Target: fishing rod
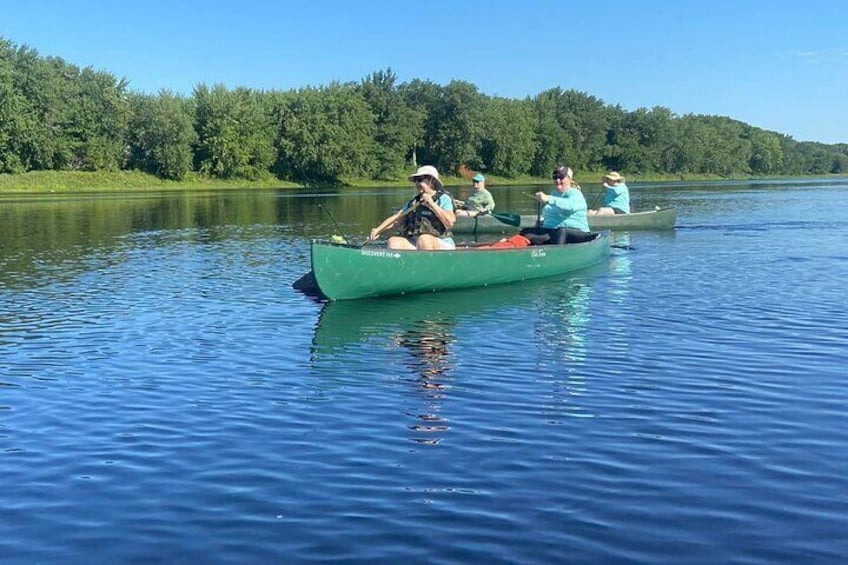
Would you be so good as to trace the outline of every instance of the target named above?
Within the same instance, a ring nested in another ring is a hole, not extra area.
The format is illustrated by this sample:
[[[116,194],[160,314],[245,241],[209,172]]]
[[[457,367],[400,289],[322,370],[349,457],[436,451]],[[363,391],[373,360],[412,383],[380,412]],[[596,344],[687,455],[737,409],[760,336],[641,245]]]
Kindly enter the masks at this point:
[[[340,235],[335,235],[331,237],[331,240],[338,243],[347,244],[348,242],[345,236],[343,231],[333,215],[323,204],[319,201],[317,205],[321,209],[326,213],[334,225],[335,229],[339,232]]]
[[[605,188],[603,186],[602,189],[595,197],[592,203],[588,208],[589,209],[595,209],[595,205],[599,202],[600,198],[605,192]]]

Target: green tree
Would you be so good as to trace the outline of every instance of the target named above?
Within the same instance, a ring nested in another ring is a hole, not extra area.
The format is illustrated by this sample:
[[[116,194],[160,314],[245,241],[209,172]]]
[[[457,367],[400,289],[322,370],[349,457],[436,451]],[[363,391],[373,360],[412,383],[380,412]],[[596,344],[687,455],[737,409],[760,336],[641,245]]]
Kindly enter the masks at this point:
[[[802,143],[802,153],[804,157],[804,174],[810,174],[817,175],[830,173],[833,166],[833,154],[825,144],[808,142],[809,143]]]
[[[844,174],[848,173],[848,146],[846,146],[846,149],[839,153],[835,155],[832,168],[830,173],[837,174]]]
[[[610,128],[609,139],[608,158],[604,160],[604,168],[639,173],[672,170],[675,164],[675,157],[678,151],[677,144],[677,130],[675,124],[675,118],[671,111],[662,107],[655,107],[650,110],[643,108],[624,114],[615,120],[615,127]]]
[[[709,173],[725,176],[744,174],[750,174],[750,160],[752,152],[752,143],[747,137],[744,123],[721,116],[687,115],[680,119],[680,135],[679,168],[680,172]]]
[[[476,86],[464,81],[454,80],[442,89],[441,96],[438,103],[430,116],[434,132],[433,136],[434,164],[441,170],[448,172],[457,172],[462,164],[478,170],[483,164],[480,155],[482,139],[483,105],[483,96],[478,93]]]
[[[751,153],[749,161],[749,166],[752,173],[759,175],[766,175],[779,174],[783,168],[783,152],[778,134],[766,131],[756,128],[749,128],[749,132],[747,136],[751,143]]]
[[[415,115],[415,123],[420,124],[414,132],[414,145],[409,155],[409,159],[415,168],[420,164],[435,164],[439,162],[438,150],[436,146],[436,139],[439,126],[438,120],[439,108],[441,104],[442,88],[434,82],[427,80],[414,79],[408,83],[400,85],[398,89],[407,106]]]
[[[561,163],[579,169],[612,168],[640,173],[663,172],[744,175],[845,173],[848,146],[799,141],[722,116],[687,115],[679,118],[663,107],[626,112],[584,92],[551,88],[526,101],[484,96],[473,84],[456,80],[443,87],[420,78],[401,85],[390,68],[370,74],[361,83],[269,93],[199,85],[189,100],[164,91],[155,96],[127,94],[127,80],[90,68],[81,69],[56,57],[44,58],[27,46],[19,47],[0,36],[0,173],[50,169],[111,170],[130,166],[168,178],[182,178],[191,168],[212,176],[258,178],[272,169],[278,175],[308,182],[338,182],[342,176],[394,178],[408,162],[434,164],[446,173],[469,167],[509,176],[529,172],[546,176]]]
[[[397,77],[391,69],[374,72],[362,80],[359,89],[364,99],[368,104],[374,117],[374,145],[375,174],[376,178],[390,179],[395,177],[406,167],[407,157],[411,155],[417,140],[421,138],[423,115],[407,105],[401,93],[396,85]]]
[[[361,94],[355,86],[334,83],[326,87],[304,89],[275,95],[273,106],[273,122],[276,129],[275,145],[277,149],[277,160],[273,170],[280,178],[289,178],[308,183],[337,182],[344,176],[365,176],[375,169],[373,132],[374,116]]]
[[[569,138],[573,153],[568,156],[568,161],[573,168],[596,170],[602,167],[610,120],[610,113],[603,101],[586,93],[573,90],[569,90],[561,93],[558,102],[558,119],[566,134]]]
[[[535,127],[535,112],[530,99],[518,100],[497,97],[486,101],[484,105],[481,156],[485,170],[508,177],[529,173],[536,150]]]
[[[33,169],[64,169],[73,168],[79,161],[76,152],[80,144],[74,124],[75,107],[78,101],[79,87],[77,81],[80,72],[77,67],[69,64],[60,58],[50,57],[44,60],[21,62],[27,66],[19,72],[27,77],[21,87],[32,109],[29,115],[33,118],[29,128],[31,135],[26,138],[29,144],[27,148],[28,161]]]
[[[560,105],[562,94],[562,89],[556,88],[544,91],[536,96],[533,100],[533,106],[536,114],[535,137],[537,141],[536,150],[531,169],[532,173],[538,176],[548,176],[558,165],[570,163],[569,157],[574,155],[574,148],[572,140],[561,123],[560,115],[562,111]]]
[[[21,170],[35,170],[68,168],[74,157],[74,150],[79,143],[73,136],[72,109],[77,100],[79,70],[57,58],[42,59],[35,50],[25,46],[18,48],[7,42],[0,50],[3,54],[0,58],[7,62],[6,70],[12,73],[3,80],[10,90],[6,91],[6,108],[14,108],[13,115],[8,116],[7,126],[14,127],[15,132],[10,151],[15,155],[14,159]]]
[[[194,129],[193,112],[190,101],[163,89],[155,96],[139,94],[132,97],[133,111],[130,128],[130,159],[129,166],[137,168],[166,179],[180,180],[191,170],[193,155],[193,146],[197,140],[197,135]]]
[[[24,101],[15,89],[12,56],[13,50],[8,43],[0,38],[0,172],[5,173],[23,172],[24,166],[21,160],[20,149],[17,142],[20,136],[20,126],[18,122]]]
[[[198,139],[195,154],[195,168],[205,174],[222,178],[239,178],[256,179],[268,174],[274,160],[272,125],[267,97],[250,89],[240,88],[229,92],[221,83],[211,88],[201,84],[194,88],[195,125]]]
[[[90,171],[101,170],[116,170],[122,168],[126,160],[127,130],[130,115],[129,102],[126,93],[127,82],[103,71],[95,71],[89,66],[80,72],[71,88],[70,119],[67,125],[67,132],[72,140],[73,156],[69,164],[71,168]]]

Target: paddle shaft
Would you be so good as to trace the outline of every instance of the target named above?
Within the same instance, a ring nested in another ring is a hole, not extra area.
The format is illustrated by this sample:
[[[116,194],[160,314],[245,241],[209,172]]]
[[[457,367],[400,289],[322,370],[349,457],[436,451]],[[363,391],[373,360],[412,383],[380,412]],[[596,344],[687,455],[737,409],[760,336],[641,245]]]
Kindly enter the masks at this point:
[[[385,231],[397,225],[398,220],[399,221],[415,209],[419,204],[418,200],[411,205],[392,223],[386,226],[381,230],[376,233],[373,239],[375,240],[381,236]]]
[[[537,200],[534,194],[526,193],[536,202],[537,212],[536,227],[540,227],[542,223],[542,214],[541,216],[542,205],[541,201]]]

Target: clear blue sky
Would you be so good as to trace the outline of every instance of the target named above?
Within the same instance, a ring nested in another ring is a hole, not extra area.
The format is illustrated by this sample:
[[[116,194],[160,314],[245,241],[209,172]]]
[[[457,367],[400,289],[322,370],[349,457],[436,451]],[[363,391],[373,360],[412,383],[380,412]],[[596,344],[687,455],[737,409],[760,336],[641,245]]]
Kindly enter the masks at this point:
[[[239,1],[151,0],[140,2],[64,0],[1,1],[0,6],[0,37],[35,49],[43,56],[57,56],[80,67],[90,66],[129,80],[131,89],[153,93],[163,88],[188,95],[198,83],[272,90],[360,80],[373,71],[392,68],[402,83],[420,77],[443,85],[457,78],[475,84],[483,93],[521,99],[553,87],[580,90],[628,110],[661,105],[680,115],[688,113],[724,115],[804,141],[848,143],[848,0],[432,0],[424,4],[399,0],[327,1],[243,0]]]

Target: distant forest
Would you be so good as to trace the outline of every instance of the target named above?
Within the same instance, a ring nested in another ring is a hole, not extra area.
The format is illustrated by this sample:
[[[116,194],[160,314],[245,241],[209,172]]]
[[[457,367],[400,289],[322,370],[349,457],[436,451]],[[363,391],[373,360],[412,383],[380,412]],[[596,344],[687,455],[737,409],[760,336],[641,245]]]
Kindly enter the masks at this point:
[[[130,91],[126,80],[90,67],[81,69],[57,57],[43,57],[31,47],[16,45],[0,36],[0,174],[44,170],[139,170],[177,181],[191,172],[218,178],[276,178],[308,184],[340,182],[340,178],[397,179],[418,164],[434,164],[443,172],[461,173],[469,169],[507,177],[546,176],[561,162],[579,171],[619,170],[632,174],[714,175],[718,176],[848,174],[848,145],[795,141],[791,137],[725,117],[687,114],[680,117],[662,106],[627,111],[583,92],[553,88],[522,100],[484,95],[471,83],[457,79],[444,86],[419,78],[402,84],[391,69],[375,71],[357,83],[339,83],[281,91],[197,85],[189,97],[162,89],[157,95]]]

